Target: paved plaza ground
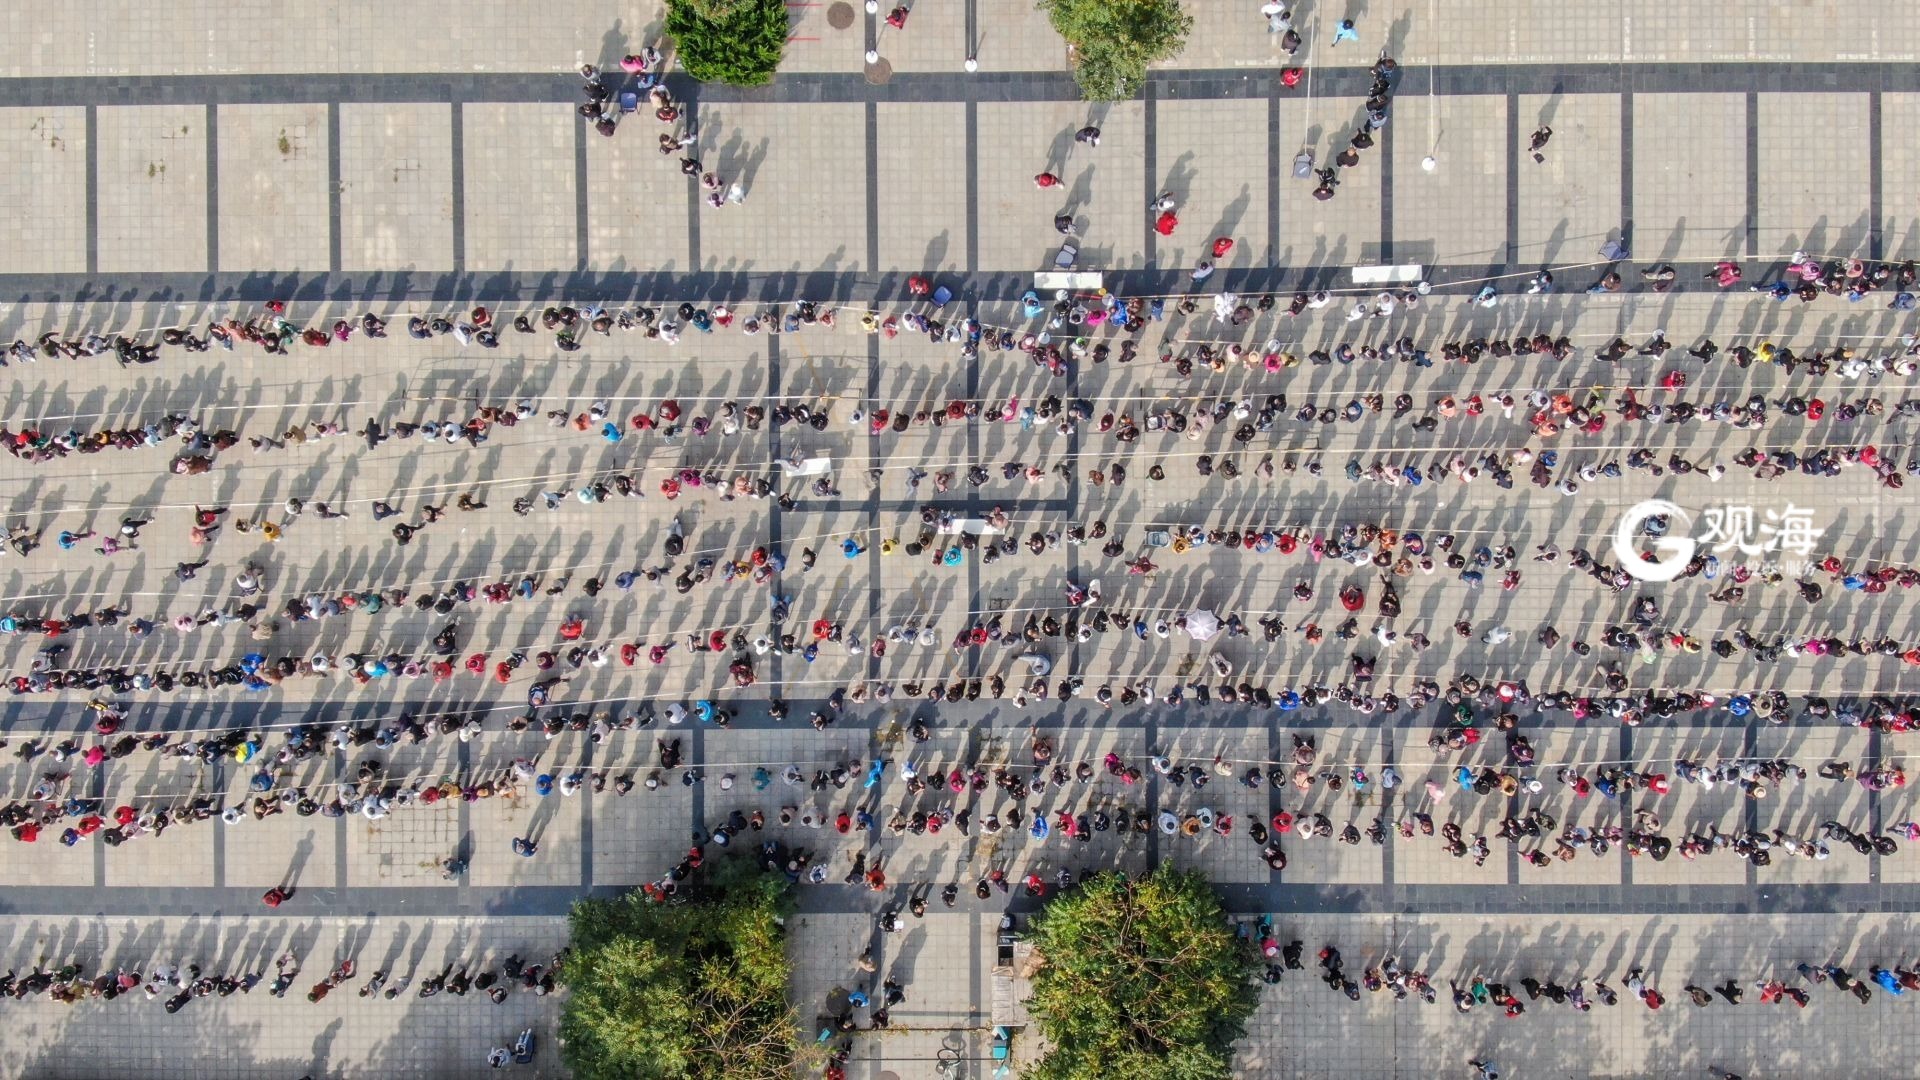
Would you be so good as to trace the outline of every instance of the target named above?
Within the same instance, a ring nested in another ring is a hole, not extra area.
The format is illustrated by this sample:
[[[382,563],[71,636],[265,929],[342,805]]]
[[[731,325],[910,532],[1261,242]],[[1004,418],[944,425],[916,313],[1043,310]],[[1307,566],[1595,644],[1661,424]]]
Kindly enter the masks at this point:
[[[0,968],[187,965],[242,975],[300,956],[300,992],[340,960],[410,978],[553,956],[572,901],[653,882],[730,815],[766,814],[765,837],[808,848],[829,878],[799,886],[792,1005],[811,1026],[867,949],[909,992],[889,1031],[856,1035],[851,1077],[931,1077],[944,1047],[989,1076],[1000,916],[1037,908],[1020,890],[976,900],[979,879],[1173,864],[1206,872],[1238,920],[1271,916],[1279,939],[1339,945],[1354,971],[1391,957],[1445,979],[1622,980],[1641,966],[1669,1005],[1470,1014],[1375,993],[1353,1003],[1299,970],[1264,991],[1239,1060],[1243,1076],[1469,1076],[1468,1058],[1492,1056],[1510,1078],[1892,1071],[1920,1024],[1909,1002],[1879,991],[1865,1006],[1815,985],[1812,1006],[1689,1004],[1682,986],[1796,977],[1795,964],[1910,965],[1920,885],[1914,790],[1818,778],[1822,763],[1903,767],[1906,735],[1848,724],[1845,706],[1914,693],[1899,655],[1720,656],[1684,638],[1920,640],[1909,590],[1853,591],[1823,572],[1818,600],[1756,580],[1730,599],[1734,552],[1706,579],[1612,589],[1537,545],[1610,555],[1616,523],[1636,503],[1800,512],[1846,569],[1920,564],[1911,499],[1862,465],[1759,481],[1741,452],[1859,450],[1917,460],[1912,375],[1727,362],[1735,346],[1897,357],[1920,328],[1887,290],[1782,303],[1745,285],[1777,281],[1790,260],[1920,260],[1920,17],[1879,4],[1298,3],[1305,48],[1288,60],[1254,4],[1192,3],[1192,37],[1131,102],[1082,103],[1045,15],[1019,0],[925,0],[900,31],[849,3],[798,4],[783,74],[750,91],[671,78],[705,168],[741,185],[745,201],[712,209],[641,111],[604,139],[578,113],[578,68],[663,42],[657,6],[113,3],[18,7],[0,21],[0,342],[122,334],[141,344],[283,303],[297,329],[383,314],[390,329],[320,347],[163,349],[157,362],[7,356],[0,419],[8,432],[137,429],[175,414],[238,439],[198,475],[169,471],[181,442],[0,463],[4,519],[41,542],[0,556],[0,608],[24,619],[124,607],[121,625],[0,636],[0,678],[51,666],[175,674],[285,657],[329,666],[270,686],[9,695],[4,745],[98,744],[88,700],[117,702],[132,734],[185,740],[253,730],[270,756],[298,727],[477,719],[472,737],[331,750],[278,769],[276,784],[331,799],[374,760],[398,781],[499,782],[511,795],[358,814],[183,824],[122,844],[0,841]],[[6,1002],[0,1073],[9,1076],[467,1076],[528,1025],[539,1033],[538,1075],[560,1075],[557,995],[271,998],[264,987],[166,1012],[154,1000]],[[1097,701],[1096,690],[1241,680],[1274,692],[1350,681],[1356,655],[1373,661],[1373,695],[1470,677],[1574,695],[1708,693],[1718,704],[1629,727],[1610,714],[1515,708],[1541,792],[1459,792],[1454,773],[1510,764],[1503,732],[1460,751],[1430,747],[1447,709]],[[1071,211],[1081,267],[1165,310],[1140,333],[1083,327],[1110,354],[1054,375],[1023,352],[867,331],[861,317],[974,320],[989,333],[1069,335],[1019,302],[1062,242],[1050,223]],[[0,757],[6,802],[49,793],[141,808],[250,805],[258,765],[138,751],[101,762]],[[1653,860],[1612,849],[1537,867],[1495,830],[1534,808],[1574,827],[1817,835],[1825,823],[1901,839],[1891,854]],[[1024,828],[890,832],[895,812],[1008,813],[1006,793],[943,791],[952,770],[1031,769],[1037,740],[1091,774],[1041,791],[1031,810],[1149,814],[1156,828],[1034,840]],[[1480,580],[1309,557],[1303,546],[1362,524],[1516,554]],[[1554,772],[1765,759],[1807,768],[1756,799],[1726,785],[1579,797]],[[1527,395],[1663,404],[1769,401],[1766,426],[1627,423],[1542,435]],[[509,324],[562,304],[674,318],[679,304],[731,306],[735,324],[669,341],[617,329],[569,351]],[[1097,579],[1113,629],[1039,641],[1053,693],[1019,703],[1028,648],[953,642],[971,627],[1074,617],[1065,589]],[[290,599],[523,581],[532,595],[433,612],[389,604],[302,622],[274,617]],[[1292,170],[1302,150],[1329,165],[1358,125],[1381,51],[1400,63],[1391,118],[1328,202]],[[1286,869],[1272,870],[1246,829],[1279,813],[1386,831],[1381,843],[1285,835]],[[1420,303],[1353,320],[1356,265],[1420,265]],[[1246,769],[1292,774],[1296,737],[1315,741],[1315,769],[1399,773],[1398,787],[1246,786]],[[362,436],[525,403],[531,414],[478,443]],[[1017,554],[918,546],[931,519],[1006,516]],[[1295,555],[1149,541],[1186,526],[1300,537]],[[407,334],[409,316],[461,316],[489,307],[501,347]],[[1573,353],[1440,360],[1441,343],[1563,337]],[[802,645],[817,619],[840,624],[812,655],[755,650],[780,597]],[[1121,441],[1100,419],[1214,409],[1222,421]],[[1420,814],[1493,844],[1482,865],[1394,827]],[[1153,627],[1199,609],[1240,616],[1252,632],[1203,643]],[[961,898],[884,935],[877,912],[953,883]],[[1600,644],[1652,596],[1658,651]],[[727,423],[726,406],[826,410],[826,424]],[[1433,366],[1328,355],[1406,339],[1433,350]],[[608,790],[539,796],[514,765],[605,782]],[[1238,822],[1232,835],[1163,835],[1156,822],[1209,810]],[[980,415],[870,434],[870,421],[956,403]],[[1019,412],[1053,397],[1091,409],[1071,431]],[[704,557],[750,572],[677,590],[672,577]],[[1786,724],[1722,706],[1770,690],[1789,696]],[[775,498],[719,498],[707,476],[765,478]],[[541,730],[543,720],[658,718],[630,730]],[[665,718],[701,698],[734,712],[728,727]],[[1511,487],[1446,471],[1507,454]],[[1672,352],[1608,362],[1598,352],[1665,334]],[[661,737],[680,741],[685,763],[647,791]],[[887,870],[884,891],[841,882],[856,855]],[[1337,637],[1345,586],[1366,590],[1351,642]],[[396,673],[362,683],[341,661],[392,655]],[[953,290],[944,311],[907,294],[912,274]],[[1160,236],[1147,205],[1173,191],[1181,226]],[[1202,769],[1206,788],[1155,774],[1153,756]],[[99,552],[125,519],[146,520],[131,551]],[[976,692],[938,705],[907,687],[972,683]],[[1204,284],[1191,275],[1218,236],[1236,241]],[[433,636],[453,625],[452,673],[435,678]],[[638,492],[589,503],[575,493],[620,476]],[[1107,540],[1023,546],[1102,521]],[[756,547],[787,560],[765,583],[749,580]],[[1244,325],[1213,316],[1219,292],[1250,304]],[[1666,469],[1596,472],[1645,449]],[[190,534],[203,507],[228,508],[206,543]],[[1541,487],[1515,452],[1558,455]],[[840,833],[833,819],[865,807],[880,827]],[[1202,347],[1249,356],[1178,372]],[[1676,287],[1654,293],[1639,270],[1672,264]],[[782,329],[800,300],[836,318]],[[1108,754],[1147,770],[1136,785],[1103,770]],[[1289,300],[1324,288],[1332,302],[1287,316]],[[675,402],[679,430],[633,425]],[[1724,258],[1746,275],[1725,291],[1708,278]],[[1333,23],[1351,16],[1360,41],[1331,47]],[[1283,394],[1271,427],[1234,429]],[[1824,416],[1788,415],[1791,397],[1821,398]],[[1380,465],[1421,484],[1348,478]],[[820,731],[807,718],[860,686]],[[1627,288],[1588,293],[1611,266]],[[1390,577],[1403,611],[1377,614]],[[843,766],[844,788],[804,782]]]

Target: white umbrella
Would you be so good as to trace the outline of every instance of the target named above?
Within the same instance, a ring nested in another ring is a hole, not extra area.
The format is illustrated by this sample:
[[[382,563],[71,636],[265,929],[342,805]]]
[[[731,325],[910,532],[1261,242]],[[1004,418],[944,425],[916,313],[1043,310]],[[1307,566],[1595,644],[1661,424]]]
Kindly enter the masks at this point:
[[[1208,610],[1197,609],[1187,615],[1185,621],[1185,630],[1196,641],[1205,642],[1217,635],[1220,629],[1220,621],[1217,615]]]

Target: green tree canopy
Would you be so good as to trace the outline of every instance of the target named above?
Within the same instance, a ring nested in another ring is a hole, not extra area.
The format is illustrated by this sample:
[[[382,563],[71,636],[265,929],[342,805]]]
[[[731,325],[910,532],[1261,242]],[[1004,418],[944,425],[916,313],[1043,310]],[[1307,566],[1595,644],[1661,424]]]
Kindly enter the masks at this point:
[[[1039,7],[1047,13],[1053,26],[1075,50],[1075,79],[1088,100],[1122,100],[1138,94],[1151,63],[1178,54],[1193,23],[1178,0],[1040,0]]]
[[[1052,900],[1035,920],[1032,941],[1045,962],[1035,977],[1031,1010],[1050,1049],[1028,1076],[1032,1080],[1220,1080],[1231,1077],[1232,1045],[1257,1004],[1254,953],[1229,927],[1217,897],[1202,876],[1162,865],[1147,877],[1131,880],[1116,872],[1101,873]]]
[[[709,886],[691,899],[662,904],[636,891],[616,900],[583,900],[571,911],[571,949],[559,973],[569,989],[560,1027],[563,1060],[579,1080],[791,1080],[799,1057],[799,1028],[786,1003],[790,968],[785,952],[784,924],[789,884],[783,875],[765,873],[745,859],[731,859],[709,866]]]
[[[789,32],[789,15],[784,0],[668,0],[665,30],[675,43],[678,65],[692,77],[703,82],[723,82],[746,86],[769,83],[781,60]]]

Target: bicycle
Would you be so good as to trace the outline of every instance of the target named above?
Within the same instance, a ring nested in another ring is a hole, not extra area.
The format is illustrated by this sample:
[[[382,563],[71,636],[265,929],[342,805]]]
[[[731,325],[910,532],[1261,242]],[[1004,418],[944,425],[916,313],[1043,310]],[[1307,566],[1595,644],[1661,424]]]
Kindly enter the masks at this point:
[[[957,1080],[961,1073],[963,1062],[961,1051],[952,1047],[942,1046],[938,1051],[936,1063],[936,1073],[943,1080]]]

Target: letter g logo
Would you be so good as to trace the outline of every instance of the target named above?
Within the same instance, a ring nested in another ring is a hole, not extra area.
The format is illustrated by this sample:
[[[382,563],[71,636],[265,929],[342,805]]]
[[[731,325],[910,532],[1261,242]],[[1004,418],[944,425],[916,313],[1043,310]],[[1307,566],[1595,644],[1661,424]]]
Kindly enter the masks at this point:
[[[1630,575],[1643,581],[1668,582],[1677,579],[1693,557],[1697,547],[1696,540],[1684,535],[1675,537],[1670,534],[1690,527],[1692,519],[1689,513],[1676,505],[1662,500],[1648,500],[1636,504],[1629,509],[1614,531],[1613,553]],[[1643,559],[1635,543],[1641,527],[1649,518],[1667,515],[1671,521],[1668,535],[1657,539],[1653,546],[1658,560],[1649,563]]]

